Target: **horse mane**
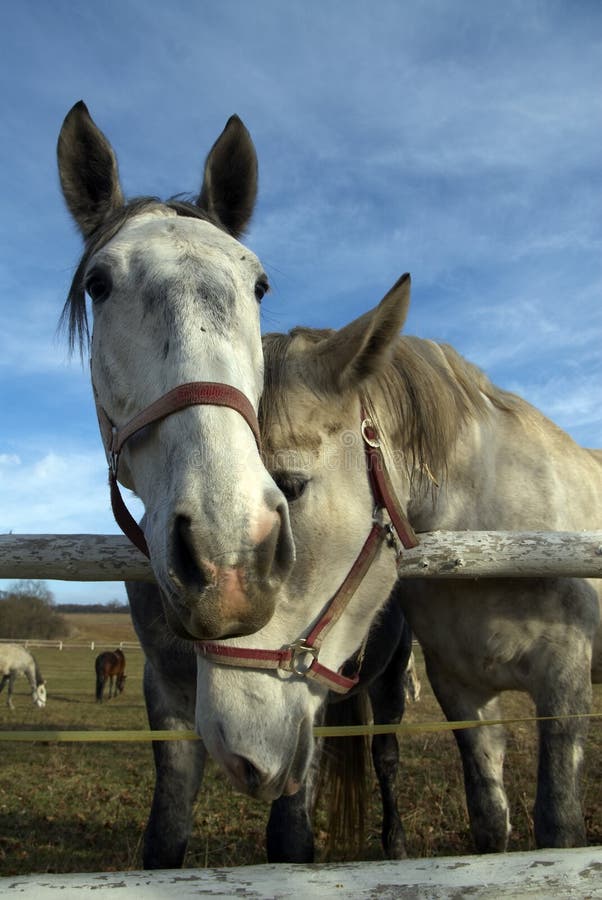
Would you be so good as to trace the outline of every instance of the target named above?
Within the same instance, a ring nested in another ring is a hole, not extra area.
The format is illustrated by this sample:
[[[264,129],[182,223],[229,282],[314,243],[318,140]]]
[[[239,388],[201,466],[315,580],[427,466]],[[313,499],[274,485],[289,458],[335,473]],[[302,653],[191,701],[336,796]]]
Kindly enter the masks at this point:
[[[402,449],[409,457],[409,468],[420,477],[424,473],[442,473],[446,471],[449,452],[463,426],[470,420],[487,415],[492,408],[517,413],[523,402],[515,395],[496,387],[479,368],[466,360],[449,345],[410,336],[399,336],[389,359],[384,359],[382,369],[361,385],[361,392],[370,399],[373,413],[393,447]],[[263,339],[265,367],[264,389],[260,405],[263,436],[267,437],[274,422],[291,422],[286,391],[292,381],[298,379],[320,399],[327,399],[333,388],[321,380],[320,365],[303,366],[303,353],[294,353],[296,349],[318,344],[332,334],[333,330],[296,327],[287,334],[267,333]]]
[[[85,297],[84,277],[90,258],[111,240],[128,221],[136,216],[151,210],[162,209],[170,209],[180,216],[196,218],[210,222],[221,230],[225,230],[223,226],[205,210],[178,195],[164,202],[155,197],[142,197],[134,198],[115,210],[92,234],[86,242],[83,254],[76,269],[59,322],[59,330],[67,329],[69,348],[71,353],[77,345],[81,357],[88,347],[90,339]]]

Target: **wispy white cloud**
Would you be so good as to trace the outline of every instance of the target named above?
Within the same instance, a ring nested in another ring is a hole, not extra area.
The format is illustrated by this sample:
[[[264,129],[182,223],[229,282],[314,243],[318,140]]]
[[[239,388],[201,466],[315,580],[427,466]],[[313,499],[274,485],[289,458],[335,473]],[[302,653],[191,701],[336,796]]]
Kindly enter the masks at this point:
[[[60,452],[54,449],[43,452],[27,452],[27,459],[18,454],[7,453],[0,455],[0,495],[2,499],[0,510],[0,533],[115,533],[119,531],[111,513],[106,478],[106,462],[99,442],[98,449],[90,452]],[[131,506],[134,512],[140,511],[139,501],[132,499]]]

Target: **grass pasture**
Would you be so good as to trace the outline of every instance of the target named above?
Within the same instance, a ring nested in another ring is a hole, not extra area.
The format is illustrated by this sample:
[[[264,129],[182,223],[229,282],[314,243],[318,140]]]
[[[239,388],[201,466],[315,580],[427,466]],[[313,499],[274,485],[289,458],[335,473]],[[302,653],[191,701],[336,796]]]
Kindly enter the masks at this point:
[[[148,743],[2,743],[0,774],[0,876],[39,872],[109,871],[139,868],[142,837],[153,789],[152,749]],[[5,695],[0,695],[0,730],[61,729],[142,729],[147,727],[141,687],[142,653],[138,650],[126,651],[128,679],[125,692],[115,700],[97,705],[94,695],[94,659],[99,649],[65,647],[63,651],[52,648],[33,649],[48,684],[49,701],[44,711],[33,707],[24,678],[17,682],[14,712],[5,707]],[[410,856],[429,856],[471,853],[472,849],[467,821],[459,759],[451,733],[423,733],[400,738],[402,762],[398,791]],[[216,767],[210,763],[196,808],[194,829],[186,861],[186,866],[230,866],[265,862],[264,835],[267,807],[234,793]],[[511,850],[534,848],[531,817],[536,764],[535,725],[520,722],[509,729],[506,781],[512,807],[513,832]],[[602,845],[602,720],[592,720],[586,755],[584,799],[590,843]],[[128,616],[80,615],[73,641],[90,640],[109,645],[133,638]],[[410,705],[405,721],[439,721],[443,718],[430,690],[419,658],[422,687],[421,701]],[[365,859],[381,859],[379,806],[376,788],[367,820]],[[507,716],[531,716],[531,704],[518,694],[505,696],[504,711]],[[319,852],[325,845],[325,811],[317,809],[316,830]],[[602,688],[595,688],[595,712],[602,712]]]

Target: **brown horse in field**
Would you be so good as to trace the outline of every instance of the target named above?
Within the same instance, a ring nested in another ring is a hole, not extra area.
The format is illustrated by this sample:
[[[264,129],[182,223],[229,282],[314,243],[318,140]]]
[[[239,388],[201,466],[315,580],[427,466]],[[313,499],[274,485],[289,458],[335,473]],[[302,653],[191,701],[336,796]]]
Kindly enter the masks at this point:
[[[125,667],[126,663],[124,654],[119,648],[114,651],[106,651],[98,655],[95,661],[96,681],[96,698],[97,702],[102,702],[104,690],[107,680],[109,681],[109,692],[108,699],[115,697],[124,691],[126,677],[125,672]]]

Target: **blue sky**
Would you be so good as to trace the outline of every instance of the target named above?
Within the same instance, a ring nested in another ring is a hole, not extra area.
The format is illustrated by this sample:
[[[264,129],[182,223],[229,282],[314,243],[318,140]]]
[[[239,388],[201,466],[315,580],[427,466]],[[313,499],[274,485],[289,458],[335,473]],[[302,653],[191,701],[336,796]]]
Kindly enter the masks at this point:
[[[374,305],[404,270],[413,273],[413,297],[407,332],[450,342],[502,386],[520,392],[586,446],[602,446],[602,9],[599,2],[443,0],[357,2],[353,0],[218,0],[104,0],[100,3],[22,0],[5,6],[0,41],[0,105],[4,138],[0,144],[0,409],[0,533],[118,532],[109,509],[104,462],[86,369],[69,356],[55,329],[81,245],[58,190],[55,142],[65,113],[81,97],[116,149],[125,193],[166,195],[198,189],[204,156],[232,112],[240,114],[253,135],[260,162],[260,198],[247,243],[262,259],[274,288],[263,305],[263,330],[284,330],[294,325],[339,326]],[[48,582],[58,602],[124,599],[121,585]]]

